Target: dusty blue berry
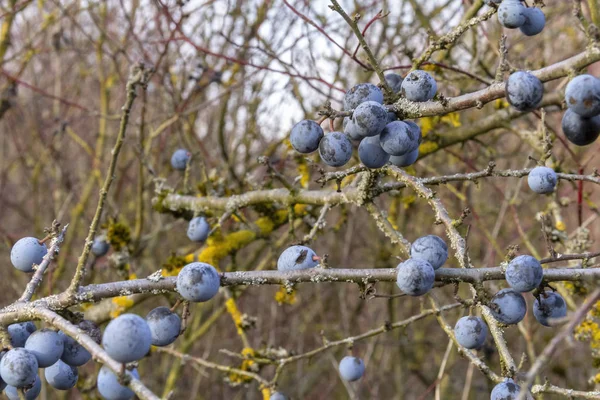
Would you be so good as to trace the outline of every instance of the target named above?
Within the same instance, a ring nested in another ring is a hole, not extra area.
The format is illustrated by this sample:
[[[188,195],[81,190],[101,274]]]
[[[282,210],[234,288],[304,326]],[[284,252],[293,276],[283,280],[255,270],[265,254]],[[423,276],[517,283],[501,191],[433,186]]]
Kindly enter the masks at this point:
[[[390,155],[383,150],[380,143],[380,136],[373,136],[371,137],[367,137],[362,139],[359,145],[358,150],[359,159],[366,167],[375,169],[383,166],[390,160]]]
[[[435,273],[434,269],[428,261],[411,258],[397,265],[397,286],[405,293],[412,296],[420,296],[430,291],[433,286],[435,279]]]
[[[535,299],[533,307],[533,312],[535,317],[539,323],[550,328],[551,319],[566,317],[567,313],[567,307],[566,303],[560,294],[550,291],[545,291],[544,293],[540,294],[539,299]]]
[[[152,341],[152,335],[149,327],[146,321],[140,316],[133,314],[122,314],[110,322],[105,329],[102,339],[102,344],[106,352],[115,360],[122,363],[126,363],[139,360],[145,356],[150,349]]]
[[[513,379],[507,378],[506,380],[496,385],[493,389],[489,400],[514,400],[518,399],[521,388],[518,384],[515,383]],[[529,394],[527,394],[526,399],[529,400],[533,400],[533,397]]]
[[[58,360],[55,364],[45,369],[45,377],[47,382],[54,388],[60,390],[68,390],[74,387],[78,380],[78,372],[77,368],[69,365],[60,360]]]
[[[357,357],[347,356],[340,361],[339,366],[339,371],[340,375],[344,380],[349,381],[355,381],[361,378],[364,374],[365,370],[365,366],[363,360]]]
[[[348,136],[340,132],[331,132],[322,139],[319,146],[319,154],[324,163],[333,167],[340,167],[346,164],[350,159],[352,155],[352,144]]]
[[[584,74],[573,78],[567,85],[565,93],[565,100],[568,108],[577,114],[583,117],[589,118],[600,115],[600,80],[589,74]]]
[[[553,192],[557,184],[558,179],[556,174],[554,170],[548,167],[539,166],[532,169],[528,175],[528,184],[531,190],[537,193],[541,194],[545,194]]]
[[[419,238],[411,245],[410,254],[411,258],[425,260],[435,269],[440,268],[446,261],[448,257],[448,248],[444,240],[437,236],[433,235],[428,235]]]
[[[380,140],[381,146],[385,152],[393,156],[401,156],[411,152],[418,148],[420,139],[420,131],[418,132],[410,125],[402,121],[394,121],[385,126],[380,136]]]
[[[529,255],[522,255],[511,260],[506,270],[505,276],[508,283],[513,289],[519,292],[528,292],[533,290],[539,286],[543,278],[543,268],[537,259]]]
[[[104,237],[98,237],[94,239],[91,249],[91,252],[97,257],[101,257],[107,254],[111,245],[108,242]]]
[[[43,261],[43,257],[47,254],[47,248],[45,244],[40,243],[38,239],[31,237],[26,237],[17,241],[12,247],[10,256],[13,266],[17,269],[24,272],[33,272],[33,265],[39,265]]]
[[[462,346],[468,349],[476,349],[481,347],[485,341],[488,330],[487,326],[481,318],[473,316],[465,316],[458,320],[455,326],[454,331],[457,342]]]
[[[32,333],[27,340],[24,347],[37,358],[39,368],[46,368],[56,363],[62,355],[64,350],[64,342],[62,337],[55,331],[48,329],[42,329]]]
[[[104,365],[99,372],[97,380],[97,387],[99,392],[103,399],[108,400],[131,400],[134,396],[134,392],[126,386],[121,385],[117,376],[114,372]],[[137,379],[139,379],[139,374],[135,368],[130,373]]]
[[[177,149],[173,154],[171,158],[171,164],[174,169],[184,171],[191,157],[191,153],[185,149]]]
[[[148,313],[146,320],[151,331],[152,345],[159,346],[166,346],[174,342],[180,334],[181,328],[181,320],[179,316],[166,307],[157,307]]]
[[[398,167],[407,167],[414,164],[417,160],[419,156],[419,148],[418,148],[408,153],[401,156],[390,156],[390,162],[394,165]]]
[[[350,118],[347,117],[344,119],[344,132],[350,139],[355,141],[359,141],[364,137],[360,135],[360,134],[359,130]],[[345,119],[348,118],[347,123]]]
[[[289,247],[281,253],[277,262],[277,270],[282,271],[301,270],[316,267],[318,264],[318,258],[315,252],[311,249],[305,246],[297,245]]]
[[[214,267],[208,264],[200,262],[195,262],[186,265],[179,273],[177,279],[177,290],[184,299],[195,302],[204,302],[210,300],[218,293],[220,285],[220,278],[218,273]]]
[[[525,22],[520,27],[521,32],[527,36],[534,36],[542,32],[545,26],[546,20],[545,16],[542,10],[538,8],[534,7],[526,8],[524,9],[523,14],[525,18]]]
[[[0,375],[2,379],[7,385],[19,388],[30,386],[34,384],[37,376],[38,364],[35,356],[24,348],[13,348],[4,355],[0,361]]]
[[[293,148],[300,153],[305,154],[311,153],[317,150],[320,142],[324,135],[324,132],[320,125],[316,122],[311,120],[302,120],[293,126],[290,136],[290,141]]]
[[[385,79],[387,84],[394,93],[398,93],[401,91],[401,87],[403,80],[402,76],[398,74],[394,73],[389,73],[385,75]]]
[[[25,389],[25,400],[35,400],[39,395],[41,391],[41,381],[38,375],[36,375],[34,385]],[[6,395],[9,400],[20,400],[19,393],[19,389],[13,386],[6,386],[5,391],[4,391]]]
[[[520,27],[526,22],[525,13],[526,7],[518,0],[503,0],[498,9],[498,20],[503,27],[510,29],[515,29]]]
[[[352,115],[352,120],[354,128],[358,134],[363,137],[369,137],[379,135],[386,125],[388,118],[388,111],[384,106],[377,102],[373,101],[366,101],[357,106]]]
[[[195,217],[190,220],[187,231],[187,235],[189,239],[195,242],[201,242],[205,241],[208,237],[210,230],[210,226],[204,217]]]
[[[346,92],[343,101],[343,110],[351,110],[355,109],[358,105],[366,101],[374,101],[383,104],[384,98],[382,91],[376,86],[370,83],[363,83],[355,86]]]
[[[525,317],[527,309],[527,305],[523,296],[518,292],[510,288],[501,290],[492,297],[490,308],[492,313],[496,320],[507,325],[516,324],[521,321]]]
[[[536,76],[524,71],[517,71],[510,75],[505,86],[506,97],[509,103],[516,109],[523,112],[532,110],[538,107],[542,100],[544,91],[542,82]]]
[[[290,400],[286,396],[279,392],[272,392],[274,393],[270,394],[269,400]]]
[[[567,109],[562,118],[562,131],[570,142],[578,146],[585,146],[594,142],[600,135],[600,116],[598,116],[587,118],[583,117],[569,109]]]
[[[88,350],[86,349],[74,339],[62,332],[58,332],[63,341],[64,345],[64,350],[61,356],[61,360],[66,363],[72,366],[81,366],[87,363],[92,357]]]
[[[401,89],[402,94],[407,100],[418,102],[424,102],[433,99],[433,98],[437,92],[437,84],[434,78],[428,73],[422,70],[416,70],[409,73],[402,82]]]
[[[34,323],[30,321],[25,322],[12,324],[8,326],[8,332],[10,336],[11,342],[12,347],[24,347],[27,340],[32,333],[36,331],[36,327]]]

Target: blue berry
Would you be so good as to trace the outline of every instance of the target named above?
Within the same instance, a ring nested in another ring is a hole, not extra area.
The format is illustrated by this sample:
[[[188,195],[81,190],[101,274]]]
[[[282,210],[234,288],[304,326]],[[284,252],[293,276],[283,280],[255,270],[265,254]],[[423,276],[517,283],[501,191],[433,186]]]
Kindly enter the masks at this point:
[[[600,81],[592,75],[585,74],[576,77],[569,82],[566,88],[565,95],[565,100],[569,109],[583,117],[589,118],[600,115]]]
[[[394,121],[385,126],[380,136],[380,140],[381,146],[385,152],[393,156],[401,156],[411,152],[418,148],[420,139],[421,139],[420,130],[418,131],[412,126],[402,121]]]
[[[293,126],[290,137],[290,141],[293,148],[300,153],[305,154],[311,153],[317,150],[320,142],[324,135],[324,132],[320,125],[316,122],[311,120],[303,120]]]
[[[380,143],[380,136],[374,136],[368,137],[362,139],[359,145],[358,150],[359,159],[366,167],[375,169],[383,167],[390,159],[390,155],[384,151]]]
[[[118,362],[125,363],[139,360],[145,356],[150,349],[152,342],[152,333],[146,321],[140,316],[133,314],[122,314],[110,322],[105,329],[102,339],[102,344],[108,355]]]
[[[277,270],[282,271],[301,270],[316,267],[318,264],[317,254],[311,249],[305,246],[295,245],[289,247],[281,253],[277,262]]]
[[[402,76],[398,74],[394,73],[390,73],[385,75],[385,79],[387,84],[394,93],[398,93],[401,91],[401,87],[403,80]]]
[[[519,292],[528,292],[533,290],[539,286],[543,278],[543,268],[537,259],[529,255],[522,255],[511,260],[506,270],[505,276],[508,283],[513,289]]]
[[[64,351],[61,356],[61,360],[66,363],[72,366],[81,366],[87,363],[92,357],[88,350],[86,349],[74,339],[64,333],[59,331],[59,335],[62,339],[64,344]]]
[[[27,340],[32,333],[36,331],[36,328],[33,322],[29,321],[25,322],[12,324],[8,326],[8,332],[10,336],[11,342],[12,347],[24,347]]]
[[[98,237],[94,239],[91,249],[92,254],[93,254],[97,257],[101,257],[107,254],[109,250],[110,246],[110,244],[106,241],[104,237]]]
[[[45,244],[41,244],[36,238],[30,237],[25,237],[16,242],[12,247],[10,256],[13,266],[17,269],[24,272],[32,272],[34,264],[39,265],[43,261],[43,257],[47,254],[47,248]]]
[[[68,390],[74,387],[78,380],[78,371],[76,367],[73,367],[67,364],[62,361],[58,360],[55,364],[45,369],[45,377],[47,382],[54,388],[60,390]]]
[[[37,358],[39,368],[46,368],[56,363],[62,355],[64,350],[64,345],[63,338],[55,331],[48,329],[42,329],[31,334],[27,340],[24,347]]]
[[[383,104],[384,98],[382,91],[376,86],[370,83],[363,83],[355,86],[346,92],[343,101],[343,110],[351,110],[355,109],[358,105],[366,101],[374,101],[378,103]]]
[[[433,286],[435,279],[435,270],[428,261],[412,258],[411,258],[397,265],[397,286],[405,293],[412,296],[420,296],[430,291]]]
[[[468,349],[477,349],[481,347],[485,341],[488,331],[487,325],[485,323],[481,318],[473,316],[466,316],[459,319],[455,325],[454,332],[458,343],[462,346]]]
[[[25,389],[25,400],[35,400],[39,395],[41,391],[41,381],[38,375],[36,373],[35,381],[31,387]],[[9,400],[20,400],[19,393],[19,389],[13,386],[6,386],[5,391],[4,391],[6,395]]]
[[[199,262],[195,262],[186,265],[179,273],[177,279],[177,290],[182,297],[186,300],[194,302],[204,302],[209,300],[217,294],[220,286],[220,278],[218,273],[214,267],[208,264]]]
[[[2,379],[7,385],[19,388],[30,386],[34,384],[37,376],[38,365],[36,357],[31,353],[23,348],[13,348],[4,355],[0,361],[0,375]]]
[[[597,116],[588,118],[582,117],[569,109],[567,109],[563,116],[562,123],[562,129],[565,135],[570,142],[578,146],[585,146],[594,142],[600,135],[600,116]]]
[[[545,26],[546,20],[545,16],[542,10],[535,7],[525,8],[523,12],[525,19],[524,24],[520,26],[521,32],[527,36],[534,36],[542,32]]]
[[[344,380],[352,382],[357,380],[361,378],[364,374],[365,370],[365,366],[363,360],[357,357],[347,356],[340,361],[339,366],[339,371],[340,375]]]
[[[319,146],[319,154],[324,163],[333,167],[340,167],[346,164],[350,159],[352,155],[352,144],[347,136],[340,132],[331,132],[322,139]]]
[[[115,373],[106,366],[102,366],[99,372],[97,380],[97,388],[103,399],[108,400],[131,400],[134,396],[134,392],[127,387],[120,384],[119,379]],[[135,368],[130,373],[137,379],[139,379],[139,374]]]
[[[360,131],[353,122],[350,118],[346,117],[344,120],[344,133],[351,139],[357,141],[359,141],[364,137],[360,135]]]
[[[269,400],[289,400],[288,397],[279,392],[274,392],[270,395]]]
[[[398,120],[398,117],[395,112],[391,111],[388,111],[387,116],[387,118],[386,125],[390,123]]]
[[[195,217],[190,220],[187,231],[187,235],[189,239],[195,242],[202,242],[207,239],[210,232],[210,226],[204,217]]]
[[[394,165],[398,167],[407,167],[415,163],[419,156],[419,148],[416,149],[404,155],[400,156],[390,156],[390,162]]]
[[[191,157],[190,152],[185,149],[177,149],[173,154],[171,158],[171,164],[174,169],[184,171]]]
[[[531,190],[539,194],[545,194],[553,192],[557,184],[558,179],[556,174],[554,170],[550,168],[542,166],[539,166],[532,169],[528,175],[528,184]]]
[[[503,0],[498,9],[498,19],[501,25],[509,29],[515,29],[521,27],[526,22],[525,13],[526,9],[522,3],[518,0]]]
[[[519,397],[519,393],[521,389],[519,385],[515,383],[512,379],[509,378],[504,381],[498,384],[493,388],[490,398],[490,400],[515,400]],[[528,400],[533,399],[529,393],[526,398]]]
[[[490,308],[492,313],[496,320],[506,325],[516,324],[521,321],[525,317],[527,309],[527,305],[523,296],[518,292],[510,288],[501,290],[492,297]]]
[[[180,334],[181,328],[181,320],[179,316],[166,307],[157,307],[148,313],[146,320],[151,331],[152,345],[159,346],[165,346],[174,342]]]
[[[533,313],[538,322],[543,325],[549,327],[552,319],[565,317],[567,314],[567,305],[563,298],[558,293],[550,291],[546,291],[539,296],[539,301],[536,297],[533,307]]]
[[[538,107],[542,100],[544,91],[542,82],[535,76],[527,72],[521,71],[517,71],[509,76],[505,87],[506,97],[509,103],[516,109],[523,112],[532,110]]]
[[[401,87],[402,87],[401,91],[403,96],[410,101],[421,102],[431,101],[437,92],[437,84],[434,78],[428,73],[422,70],[414,70],[407,75],[403,81]]]
[[[446,261],[448,257],[448,248],[444,240],[437,236],[433,235],[428,235],[419,238],[411,245],[410,254],[411,258],[425,260],[435,269],[440,268]]]
[[[377,102],[373,101],[366,101],[357,106],[352,115],[352,120],[354,128],[359,135],[363,137],[367,137],[379,135],[386,125],[388,118],[388,111],[384,106]]]

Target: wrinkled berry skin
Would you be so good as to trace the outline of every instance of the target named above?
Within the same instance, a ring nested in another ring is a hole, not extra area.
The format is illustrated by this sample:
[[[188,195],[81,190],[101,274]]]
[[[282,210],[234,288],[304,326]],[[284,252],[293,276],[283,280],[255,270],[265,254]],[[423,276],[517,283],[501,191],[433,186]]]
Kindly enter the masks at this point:
[[[502,323],[507,325],[516,324],[521,321],[522,321],[526,314],[527,306],[525,299],[520,293],[510,288],[501,290],[492,297],[490,309],[495,319]]]
[[[405,293],[412,296],[420,296],[430,291],[433,286],[435,279],[435,272],[430,263],[424,260],[411,258],[397,265],[397,286]]]
[[[525,21],[523,25],[519,27],[522,33],[528,36],[534,36],[542,32],[545,26],[546,20],[545,16],[542,10],[536,7],[529,7],[524,10],[523,14],[525,18]]]
[[[356,85],[347,91],[343,99],[343,109],[347,111],[355,109],[358,105],[366,101],[374,101],[382,105],[384,100],[383,92],[376,86],[370,83],[364,83]]]
[[[425,71],[420,70],[416,70],[409,73],[402,82],[401,91],[403,96],[410,101],[419,102],[425,102],[433,99],[437,91],[437,84],[434,78],[430,74]]]
[[[503,27],[510,29],[515,29],[520,27],[524,24],[526,20],[525,13],[526,7],[518,0],[503,0],[498,9],[498,20]]]
[[[383,167],[390,159],[390,155],[384,151],[380,144],[380,137],[377,136],[363,138],[359,144],[358,151],[359,159],[366,167],[374,169]]]
[[[340,375],[344,380],[352,382],[357,380],[361,378],[364,374],[365,370],[365,366],[363,360],[357,357],[347,356],[340,361],[339,366],[339,371]]]
[[[362,137],[370,137],[379,135],[386,125],[388,120],[388,110],[382,105],[374,101],[366,101],[357,106],[352,115],[352,120],[354,128],[357,134]]]
[[[59,360],[55,364],[45,369],[44,373],[46,380],[50,385],[56,389],[61,390],[68,390],[74,387],[78,380],[78,371],[76,367],[73,367]]]
[[[146,320],[151,331],[152,345],[159,346],[166,346],[174,342],[180,334],[181,328],[181,320],[179,316],[166,307],[157,307],[148,313]]]
[[[316,122],[311,120],[304,120],[297,123],[292,129],[290,136],[290,142],[293,148],[300,153],[305,154],[310,154],[318,149],[320,141],[324,137],[324,132],[320,125]]]
[[[418,131],[412,126],[402,121],[394,121],[385,126],[379,137],[381,146],[386,153],[393,156],[401,156],[411,152],[418,148],[421,137],[420,130]]]
[[[91,250],[92,254],[97,257],[101,257],[107,254],[109,250],[110,246],[110,244],[103,238],[95,238],[92,245]]]
[[[191,155],[186,149],[177,149],[173,154],[171,158],[171,164],[174,169],[182,171],[186,169],[187,163],[189,162]]]
[[[419,148],[418,148],[414,150],[413,151],[401,156],[390,156],[390,162],[394,165],[398,167],[407,167],[414,164],[417,160],[419,156]]]
[[[352,144],[347,136],[340,132],[331,132],[322,139],[319,146],[319,154],[324,163],[333,167],[340,167],[346,164],[350,159],[352,155]]]
[[[567,313],[567,307],[566,303],[560,294],[550,291],[545,291],[540,297],[541,303],[536,297],[533,307],[533,313],[537,321],[544,326],[550,327],[550,319],[566,317]]]
[[[204,302],[209,300],[217,294],[220,286],[220,278],[218,273],[214,267],[208,264],[199,262],[195,262],[186,265],[179,273],[177,279],[177,290],[184,299],[194,302]]]
[[[297,245],[289,247],[281,253],[277,262],[277,269],[280,271],[287,271],[307,269],[316,267],[318,264],[318,260],[314,260],[317,256],[313,250],[305,246]]]
[[[6,353],[0,361],[0,375],[3,381],[8,385],[20,388],[33,385],[37,377],[38,364],[35,356],[31,353],[23,348],[14,348]]]
[[[202,242],[207,239],[210,232],[210,226],[204,217],[195,217],[190,220],[187,231],[187,235],[190,240],[196,242]]]
[[[39,265],[43,261],[43,257],[47,254],[47,248],[45,244],[40,244],[37,238],[31,237],[25,237],[16,242],[11,249],[11,262],[16,269],[25,272],[33,272],[33,265]]]
[[[57,332],[47,329],[42,329],[31,334],[27,340],[24,347],[37,358],[39,368],[46,368],[56,363],[62,355],[64,351],[64,344],[63,339]]]
[[[531,190],[539,194],[545,194],[550,193],[554,191],[557,184],[558,179],[556,174],[554,170],[550,168],[542,166],[538,166],[531,170],[528,176],[528,184]]]
[[[600,80],[589,74],[584,74],[573,78],[568,84],[565,91],[565,100],[569,109],[582,117],[589,118],[600,115]]]
[[[411,258],[424,260],[430,263],[435,270],[441,267],[446,261],[448,257],[448,248],[444,240],[437,236],[433,235],[429,235],[419,238],[411,245],[410,254]]]
[[[122,386],[119,382],[119,378],[106,366],[102,366],[98,374],[97,383],[98,390],[104,400],[131,400],[134,396],[134,392],[126,386]],[[139,374],[136,368],[129,372],[137,379],[139,379]]]
[[[92,357],[90,353],[74,339],[60,331],[59,334],[63,340],[64,346],[64,351],[61,357],[62,361],[72,366],[81,366],[87,363]]]
[[[511,260],[506,270],[505,277],[509,285],[515,290],[519,292],[528,292],[533,290],[539,286],[543,278],[543,268],[537,259],[529,255],[522,255]]]
[[[490,398],[490,400],[515,400],[519,397],[519,393],[521,389],[519,385],[515,383],[512,379],[509,378],[504,381],[498,384],[493,388]],[[534,400],[529,393],[526,398],[528,400]]]
[[[593,143],[600,135],[600,116],[598,116],[587,118],[583,117],[569,109],[567,109],[562,118],[562,131],[570,142],[578,146],[585,146]]]
[[[24,347],[27,340],[32,333],[36,331],[36,327],[34,323],[30,321],[25,322],[12,324],[8,326],[8,332],[10,336],[11,342],[12,347]]]
[[[145,356],[150,349],[152,341],[152,335],[149,327],[146,321],[140,316],[133,314],[122,314],[110,322],[105,329],[102,339],[102,345],[107,353],[115,360],[122,363],[126,363],[139,360]]]
[[[401,91],[401,87],[403,80],[402,76],[398,74],[394,73],[390,73],[385,75],[385,78],[386,82],[390,88],[394,93],[398,93]]]
[[[25,390],[25,400],[35,400],[39,395],[41,391],[41,382],[40,377],[36,375],[35,381],[32,387]],[[17,387],[11,386],[7,386],[4,392],[9,400],[20,400]]]
[[[460,345],[468,349],[476,349],[481,347],[485,341],[488,330],[487,326],[481,318],[473,316],[466,316],[459,319],[456,324],[454,329],[455,337]]]
[[[505,86],[506,97],[509,103],[516,109],[523,112],[532,110],[538,107],[542,100],[544,91],[542,82],[535,76],[527,72],[521,71],[517,71],[509,76]]]

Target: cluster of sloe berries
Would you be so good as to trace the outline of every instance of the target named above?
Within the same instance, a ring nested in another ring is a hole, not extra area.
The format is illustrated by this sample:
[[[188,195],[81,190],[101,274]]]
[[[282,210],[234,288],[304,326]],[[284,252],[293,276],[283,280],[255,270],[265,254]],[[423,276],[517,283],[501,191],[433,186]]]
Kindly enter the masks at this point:
[[[524,35],[528,36],[533,36],[539,34],[544,29],[546,21],[545,15],[539,8],[533,7],[525,7],[522,0],[485,0],[485,4],[498,6],[498,20],[503,27],[510,29],[515,29],[519,28]]]
[[[600,80],[593,76],[585,73],[574,78],[568,83],[565,93],[565,101],[568,108],[563,116],[562,123],[562,128],[565,135],[570,142],[578,146],[585,146],[594,142],[600,136]]]

